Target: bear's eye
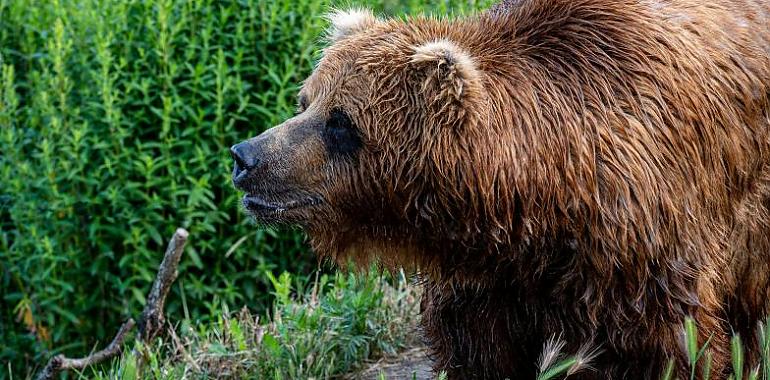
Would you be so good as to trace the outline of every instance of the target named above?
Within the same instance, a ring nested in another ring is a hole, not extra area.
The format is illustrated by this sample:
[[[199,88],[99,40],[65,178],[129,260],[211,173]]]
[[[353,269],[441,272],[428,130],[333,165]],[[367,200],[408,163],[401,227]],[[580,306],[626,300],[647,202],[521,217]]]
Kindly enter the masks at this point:
[[[300,95],[298,99],[296,114],[298,115],[304,112],[309,106],[309,101],[306,95]]]
[[[349,114],[338,108],[336,108],[331,111],[323,132],[323,137],[328,151],[333,155],[338,155],[349,156],[354,154],[361,146],[361,140]]]

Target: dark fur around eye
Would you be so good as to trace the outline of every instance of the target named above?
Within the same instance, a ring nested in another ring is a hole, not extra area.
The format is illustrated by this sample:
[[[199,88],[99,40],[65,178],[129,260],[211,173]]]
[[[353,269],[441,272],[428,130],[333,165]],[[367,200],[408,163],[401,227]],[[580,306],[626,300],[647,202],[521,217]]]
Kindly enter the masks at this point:
[[[361,139],[349,115],[340,109],[333,109],[330,114],[322,133],[327,150],[332,156],[351,156],[355,154],[361,146]]]
[[[309,101],[306,95],[301,95],[298,100],[297,108],[295,111],[295,115],[298,115],[304,112],[309,106]]]
[[[306,110],[309,106],[309,101],[306,95],[301,95],[298,100],[298,105],[301,111],[302,111]]]

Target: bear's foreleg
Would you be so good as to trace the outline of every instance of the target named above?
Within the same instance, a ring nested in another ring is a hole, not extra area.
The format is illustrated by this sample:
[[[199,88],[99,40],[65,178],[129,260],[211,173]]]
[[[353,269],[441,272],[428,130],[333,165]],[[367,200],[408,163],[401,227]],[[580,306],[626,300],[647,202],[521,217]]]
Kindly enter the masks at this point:
[[[436,373],[445,371],[450,379],[534,379],[536,372],[536,362],[542,343],[534,339],[538,334],[533,334],[534,324],[514,303],[521,304],[508,289],[489,290],[485,289],[462,289],[446,284],[438,284],[427,282],[425,286],[422,301],[422,332],[430,350]]]

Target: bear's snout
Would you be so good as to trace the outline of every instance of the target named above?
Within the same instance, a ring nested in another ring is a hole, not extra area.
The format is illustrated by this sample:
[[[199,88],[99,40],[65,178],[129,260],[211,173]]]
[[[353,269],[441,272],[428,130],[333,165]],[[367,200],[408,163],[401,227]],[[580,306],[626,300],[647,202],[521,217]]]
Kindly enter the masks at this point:
[[[271,128],[256,136],[234,145],[230,148],[230,154],[234,162],[232,182],[235,187],[245,193],[242,202],[246,210],[259,221],[270,223],[291,223],[298,224],[307,220],[313,207],[322,203],[323,196],[319,192],[324,188],[321,174],[326,163],[323,148],[317,127],[313,122],[301,123],[294,118],[280,125]]]

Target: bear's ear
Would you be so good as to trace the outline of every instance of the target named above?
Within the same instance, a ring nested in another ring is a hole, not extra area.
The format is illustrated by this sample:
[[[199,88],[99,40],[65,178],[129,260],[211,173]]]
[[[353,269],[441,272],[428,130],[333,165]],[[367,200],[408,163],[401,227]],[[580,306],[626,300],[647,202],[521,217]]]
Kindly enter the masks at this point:
[[[373,26],[380,21],[371,10],[358,8],[360,9],[352,9],[344,11],[340,10],[336,10],[329,13],[326,18],[330,21],[330,26],[327,32],[327,37],[329,41],[334,42],[366,29]]]
[[[428,100],[428,104],[435,114],[443,115],[444,122],[456,125],[462,124],[473,112],[473,102],[481,99],[483,87],[481,74],[473,58],[470,54],[455,43],[446,39],[436,40],[415,47],[411,59],[411,63],[423,80],[422,91]]]

